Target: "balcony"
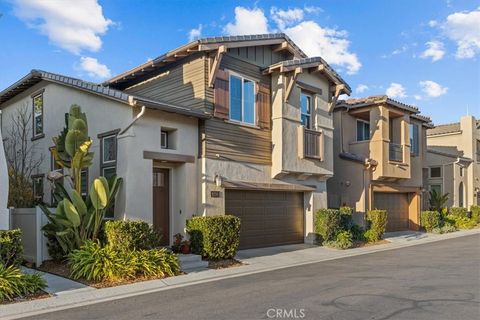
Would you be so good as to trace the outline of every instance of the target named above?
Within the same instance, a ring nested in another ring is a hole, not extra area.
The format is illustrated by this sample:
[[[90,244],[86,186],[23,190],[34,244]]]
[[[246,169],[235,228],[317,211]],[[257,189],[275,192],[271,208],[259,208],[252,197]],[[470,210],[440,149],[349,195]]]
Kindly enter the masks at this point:
[[[393,143],[389,143],[389,160],[392,161],[399,162],[403,162],[403,146],[399,144]]]
[[[322,131],[318,131],[305,128],[304,126],[300,126],[298,131],[298,135],[299,157],[302,158],[308,158],[322,160],[323,158],[323,135]]]

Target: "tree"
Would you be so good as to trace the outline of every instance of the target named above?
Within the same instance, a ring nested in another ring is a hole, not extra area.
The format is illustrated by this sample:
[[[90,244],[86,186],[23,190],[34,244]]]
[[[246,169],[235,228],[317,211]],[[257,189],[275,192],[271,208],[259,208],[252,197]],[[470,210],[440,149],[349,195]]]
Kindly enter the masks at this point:
[[[430,193],[429,202],[430,206],[430,210],[434,210],[438,212],[442,212],[442,210],[445,206],[448,200],[448,198],[449,194],[447,193],[442,195],[442,194],[437,192],[436,190],[431,190]]]
[[[9,176],[9,193],[8,206],[20,208],[23,207],[32,207],[35,203],[31,175],[39,169],[44,159],[43,153],[37,154],[35,144],[31,142],[32,132],[33,128],[31,123],[32,115],[29,111],[28,104],[25,104],[17,110],[10,118],[10,125],[5,134],[5,151]]]

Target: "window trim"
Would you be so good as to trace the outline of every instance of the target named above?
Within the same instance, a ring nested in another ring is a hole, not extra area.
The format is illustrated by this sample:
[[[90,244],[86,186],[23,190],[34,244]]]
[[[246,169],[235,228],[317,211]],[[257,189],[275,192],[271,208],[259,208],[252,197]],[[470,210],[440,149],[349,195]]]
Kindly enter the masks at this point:
[[[302,117],[305,115],[309,117],[309,126],[305,126],[304,124],[304,127],[308,129],[312,129],[314,127],[312,119],[313,119],[313,113],[314,105],[313,107],[314,96],[311,94],[303,90],[301,90],[300,99],[300,120],[302,123]],[[308,99],[309,100],[310,112],[309,114],[303,112],[302,107],[302,95],[306,96]]]
[[[120,133],[120,129],[116,129],[114,130],[113,130],[98,134],[97,136],[100,141],[100,153],[101,157],[100,162],[100,171],[103,176],[103,169],[106,167],[114,167],[116,171],[117,164],[118,146],[118,140],[117,138],[119,131]],[[115,160],[104,162],[104,156],[103,152],[104,142],[103,144],[104,138],[112,137],[110,136],[115,136]]]
[[[250,125],[257,125],[257,100],[256,102],[258,80],[248,77],[246,77],[236,72],[229,70],[228,79],[228,83],[229,89],[228,93],[229,97],[229,116],[228,120],[237,123],[245,124]],[[242,120],[232,119],[231,114],[232,116],[232,109],[231,96],[232,94],[230,89],[231,83],[231,77],[233,76],[241,79],[242,84],[241,89],[242,93],[241,104],[241,112]],[[250,81],[254,84],[253,88],[254,92],[253,93],[254,98],[253,101],[253,122],[248,122],[244,121],[245,106],[244,101],[245,101],[244,96],[244,80]]]
[[[439,179],[443,178],[443,170],[442,166],[430,166],[429,169],[429,178],[432,179]],[[439,168],[440,170],[440,176],[436,177],[432,177],[431,173],[431,169],[433,168]]]
[[[371,137],[370,136],[370,122],[362,119],[358,119],[357,117],[356,121],[356,125],[355,129],[356,129],[355,133],[356,139],[357,142],[368,141],[369,141]],[[368,139],[359,140],[358,137],[358,123],[360,122],[365,123],[369,125],[369,128]]]
[[[161,149],[169,149],[169,132],[165,130],[161,130],[161,134],[160,145]],[[163,145],[162,140],[162,138],[165,134],[165,145]]]
[[[45,137],[44,128],[44,116],[45,108],[44,89],[31,95],[32,103],[32,136],[31,141],[37,140]],[[41,118],[42,128],[42,132],[38,134],[36,134],[35,126],[36,124],[35,107],[35,99],[41,96],[42,98],[42,111],[40,116]]]

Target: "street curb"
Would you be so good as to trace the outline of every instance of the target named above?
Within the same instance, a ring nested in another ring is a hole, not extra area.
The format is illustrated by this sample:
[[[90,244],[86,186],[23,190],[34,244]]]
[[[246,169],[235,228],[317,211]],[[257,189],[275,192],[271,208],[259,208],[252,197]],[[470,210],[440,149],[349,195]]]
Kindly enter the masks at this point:
[[[282,269],[351,257],[404,248],[451,239],[480,234],[480,229],[460,231],[448,234],[428,237],[417,242],[403,242],[401,241],[375,246],[352,249],[335,256],[270,267],[266,266],[248,266],[219,270],[215,270],[207,274],[203,279],[193,280],[182,283],[172,284],[168,284],[171,280],[189,276],[189,275],[175,277],[158,280],[153,280],[120,286],[89,291],[67,293],[49,298],[16,303],[17,304],[0,305],[0,311],[1,319],[15,319],[43,314],[73,308],[152,293],[199,284],[228,279]],[[190,275],[195,278],[195,273]]]

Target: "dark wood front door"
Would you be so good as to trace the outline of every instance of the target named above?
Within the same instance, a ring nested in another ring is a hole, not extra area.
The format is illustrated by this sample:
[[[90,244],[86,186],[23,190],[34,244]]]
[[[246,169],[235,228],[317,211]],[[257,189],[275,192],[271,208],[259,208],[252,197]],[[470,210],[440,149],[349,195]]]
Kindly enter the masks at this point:
[[[169,227],[170,222],[169,215],[169,169],[153,168],[153,223],[154,227],[162,236],[161,241],[162,245],[169,245],[170,236]]]

